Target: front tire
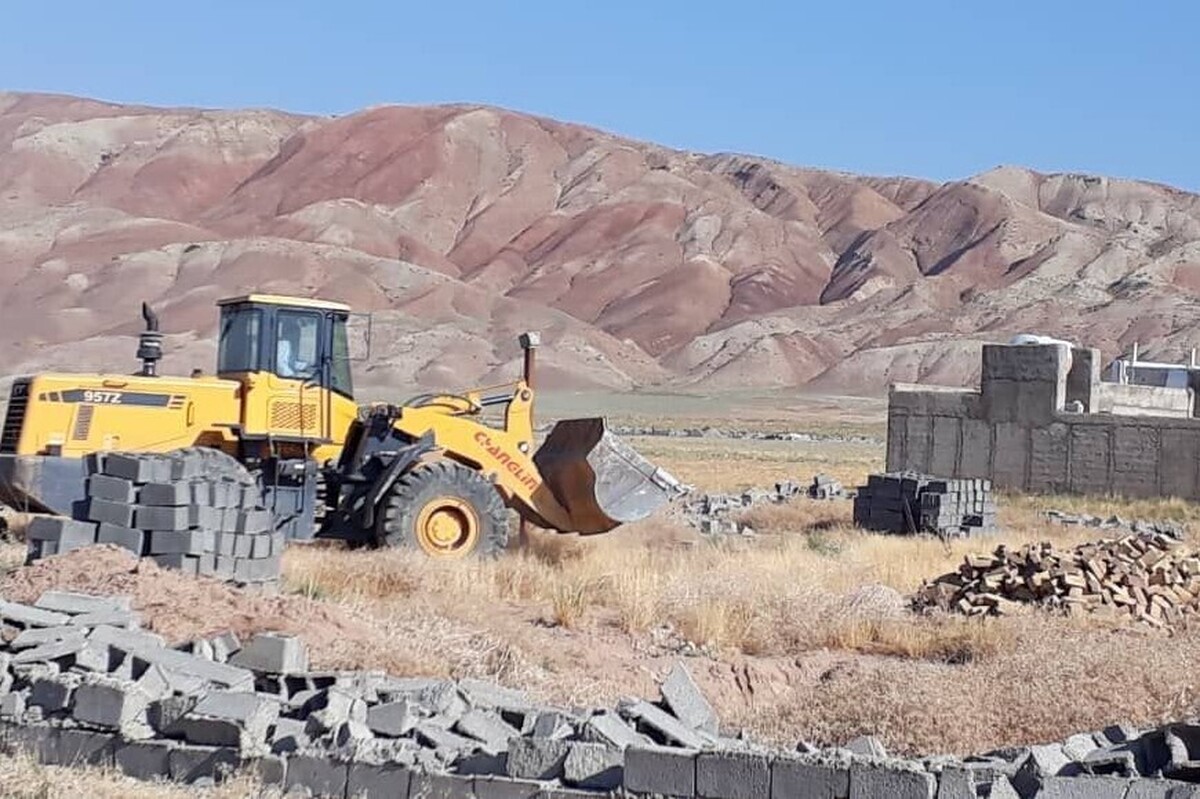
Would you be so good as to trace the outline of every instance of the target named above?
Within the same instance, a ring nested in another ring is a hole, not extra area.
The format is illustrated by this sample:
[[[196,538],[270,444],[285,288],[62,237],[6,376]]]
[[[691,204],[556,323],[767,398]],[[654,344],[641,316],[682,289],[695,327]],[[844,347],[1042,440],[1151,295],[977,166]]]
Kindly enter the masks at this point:
[[[430,558],[449,559],[496,555],[507,547],[508,529],[506,509],[497,490],[477,472],[454,461],[444,459],[420,465],[398,478],[381,503],[375,531],[376,542],[381,546],[421,550]]]

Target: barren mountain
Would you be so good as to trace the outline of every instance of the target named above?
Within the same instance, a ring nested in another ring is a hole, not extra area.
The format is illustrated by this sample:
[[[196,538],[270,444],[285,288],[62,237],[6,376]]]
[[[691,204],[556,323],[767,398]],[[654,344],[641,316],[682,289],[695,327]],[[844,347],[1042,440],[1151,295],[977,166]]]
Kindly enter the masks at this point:
[[[1010,167],[943,185],[907,178],[874,178],[798,168],[751,156],[681,152],[572,125],[482,106],[378,107],[340,118],[306,117],[271,111],[212,111],[121,106],[61,96],[0,93],[0,374],[49,367],[131,370],[140,300],[152,302],[169,333],[167,368],[181,372],[212,364],[216,298],[255,290],[343,299],[374,315],[373,358],[363,382],[416,387],[458,387],[514,374],[516,333],[533,328],[543,332],[545,378],[559,385],[623,388],[658,385],[708,390],[810,384],[826,389],[872,391],[896,380],[968,381],[975,376],[978,342],[1030,331],[1062,336],[1102,347],[1109,358],[1136,341],[1155,356],[1180,357],[1197,342],[1200,301],[1200,197],[1160,185],[1080,175],[1045,175]]]

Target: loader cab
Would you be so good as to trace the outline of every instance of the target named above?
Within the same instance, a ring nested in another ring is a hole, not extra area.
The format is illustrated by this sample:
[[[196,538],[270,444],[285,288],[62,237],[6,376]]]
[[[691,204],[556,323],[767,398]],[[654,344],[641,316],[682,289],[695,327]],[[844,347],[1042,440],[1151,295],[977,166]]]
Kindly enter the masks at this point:
[[[303,447],[310,450],[324,450],[309,455],[323,461],[323,454],[334,458],[350,424],[356,416],[347,331],[350,307],[338,303],[273,295],[248,295],[221,301],[217,372],[221,377],[242,383],[241,438],[248,442],[263,441],[278,446]]]

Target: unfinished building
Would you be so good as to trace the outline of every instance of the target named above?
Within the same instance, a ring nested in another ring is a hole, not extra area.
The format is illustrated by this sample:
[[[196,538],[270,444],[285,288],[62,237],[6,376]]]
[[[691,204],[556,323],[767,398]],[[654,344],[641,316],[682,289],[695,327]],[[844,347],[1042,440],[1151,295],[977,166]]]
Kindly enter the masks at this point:
[[[886,464],[889,471],[909,470],[951,478],[990,478],[998,488],[1038,493],[1112,495],[1133,498],[1165,496],[1200,499],[1200,421],[1197,417],[1195,382],[1180,387],[1101,382],[1100,350],[1060,345],[983,345],[981,378],[979,390],[897,384],[890,389]]]

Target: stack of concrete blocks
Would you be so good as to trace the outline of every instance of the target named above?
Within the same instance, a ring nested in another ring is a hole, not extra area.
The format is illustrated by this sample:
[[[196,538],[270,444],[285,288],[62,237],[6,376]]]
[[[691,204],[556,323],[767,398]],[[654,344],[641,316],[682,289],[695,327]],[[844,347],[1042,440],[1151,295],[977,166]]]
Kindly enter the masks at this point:
[[[0,600],[0,745],[9,753],[25,751],[42,763],[114,769],[136,778],[203,786],[222,781],[234,772],[251,772],[263,786],[278,786],[286,795],[370,799],[579,799],[604,796],[687,797],[710,799],[805,799],[812,797],[915,799],[1067,799],[1071,797],[1178,799],[1200,789],[1200,725],[1177,724],[1144,733],[1124,725],[1050,744],[1008,749],[963,759],[940,756],[915,761],[889,757],[881,744],[868,736],[825,751],[803,743],[790,753],[762,747],[721,730],[716,713],[683,667],[677,665],[661,684],[659,701],[624,700],[612,711],[539,706],[521,692],[476,680],[451,681],[394,677],[378,672],[312,672],[301,640],[282,633],[259,633],[244,644],[228,633],[169,648],[160,636],[141,630],[127,599],[47,591],[32,607]]]
[[[87,499],[75,509],[74,518],[37,517],[29,525],[27,562],[95,544],[113,544],[166,567],[194,575],[213,577],[244,586],[269,588],[278,584],[282,552],[285,544],[283,534],[272,530],[271,513],[262,507],[260,493],[252,476],[234,459],[216,450],[197,447],[165,455],[111,452],[94,455],[87,460]]]
[[[945,537],[953,537],[992,532],[996,530],[996,508],[992,498],[990,480],[946,480],[916,473],[870,474],[867,484],[859,489],[854,501],[854,524],[868,530],[902,534],[932,533]]]
[[[889,400],[887,470],[908,470],[960,478],[990,478],[998,488],[1030,492],[1111,495],[1135,498],[1166,496],[1200,499],[1200,422],[1194,388],[1168,388],[1102,383],[1099,379],[1100,351],[1053,345],[983,345],[980,389],[971,390],[905,385],[892,386]]]
[[[808,496],[813,499],[824,500],[831,500],[845,497],[846,493],[842,484],[837,480],[825,474],[816,474],[808,490]]]

